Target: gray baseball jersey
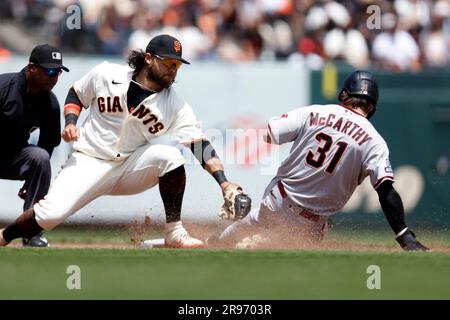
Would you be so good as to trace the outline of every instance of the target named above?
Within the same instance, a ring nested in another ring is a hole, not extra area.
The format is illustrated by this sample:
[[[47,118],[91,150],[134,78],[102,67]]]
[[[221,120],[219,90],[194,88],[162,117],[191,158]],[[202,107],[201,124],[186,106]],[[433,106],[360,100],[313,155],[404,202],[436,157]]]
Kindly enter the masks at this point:
[[[389,151],[386,143],[369,121],[363,115],[343,106],[331,104],[329,105],[313,105],[299,108],[281,116],[270,119],[269,124],[269,133],[273,143],[280,144],[293,142],[289,155],[282,163],[278,170],[277,175],[281,181],[290,199],[305,208],[319,214],[326,215],[331,215],[342,209],[353,193],[355,189],[368,175],[375,189],[386,179],[394,180],[393,172],[389,160]]]

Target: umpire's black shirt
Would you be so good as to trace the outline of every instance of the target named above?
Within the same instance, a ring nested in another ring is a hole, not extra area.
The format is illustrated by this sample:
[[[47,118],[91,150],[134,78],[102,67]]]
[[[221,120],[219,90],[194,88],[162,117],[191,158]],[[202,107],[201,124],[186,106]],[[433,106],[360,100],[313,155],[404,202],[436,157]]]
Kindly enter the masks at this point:
[[[40,128],[38,146],[44,148],[51,155],[54,148],[59,144],[61,139],[60,110],[59,104],[55,95],[51,92],[42,91],[35,94],[27,94],[27,90],[26,67],[17,73],[8,73],[0,75],[0,155],[2,158],[15,156],[19,150],[28,145],[28,140],[33,129]]]

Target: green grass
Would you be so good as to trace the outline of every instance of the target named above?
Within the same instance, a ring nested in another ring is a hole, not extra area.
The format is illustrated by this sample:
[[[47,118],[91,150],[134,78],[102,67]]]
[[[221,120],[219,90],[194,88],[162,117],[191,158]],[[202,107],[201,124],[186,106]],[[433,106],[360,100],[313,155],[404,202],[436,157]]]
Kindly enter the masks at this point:
[[[333,252],[289,251],[234,251],[146,249],[135,250],[91,249],[28,249],[4,248],[0,254],[0,299],[195,299],[450,299],[450,255],[446,254]],[[366,272],[368,265],[378,265],[381,269],[381,290],[367,290],[366,281],[369,276]],[[68,265],[78,265],[81,271],[81,290],[68,290],[65,284],[69,276],[66,272]]]
[[[130,249],[40,249],[13,247],[0,248],[0,299],[220,299],[428,299],[450,299],[450,253],[371,252],[260,250],[218,250]],[[128,228],[111,228],[105,230],[60,228],[47,234],[50,241],[65,242],[91,242],[130,243],[131,232]],[[395,247],[391,233],[361,232],[350,233],[331,233],[328,241],[368,243]],[[69,276],[66,272],[69,265],[78,265],[81,271],[81,290],[69,290],[66,285]],[[381,289],[369,290],[366,285],[369,275],[366,268],[370,265],[378,265],[381,270]],[[449,245],[448,234],[422,233],[422,238],[426,244]],[[159,235],[158,231],[149,231],[144,236]]]
[[[77,227],[70,227],[64,226],[45,233],[50,243],[54,242],[63,243],[100,243],[125,244],[131,244],[133,239],[139,238],[144,239],[148,239],[162,237],[162,226],[153,227],[131,226],[112,226],[97,227],[99,226]],[[344,243],[352,243],[364,245],[371,245],[384,246],[387,248],[397,248],[398,246],[391,231],[386,229],[376,230],[351,230],[340,229],[333,230],[325,237],[325,242]],[[443,246],[450,248],[450,235],[448,231],[440,230],[442,231],[417,230],[418,239],[430,247]]]

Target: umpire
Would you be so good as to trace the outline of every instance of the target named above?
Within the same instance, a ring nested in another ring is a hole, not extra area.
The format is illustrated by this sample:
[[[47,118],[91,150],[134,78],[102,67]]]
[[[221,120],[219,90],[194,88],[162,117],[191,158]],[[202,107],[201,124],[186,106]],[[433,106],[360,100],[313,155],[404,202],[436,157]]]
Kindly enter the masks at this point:
[[[18,195],[24,200],[23,210],[27,210],[48,193],[51,177],[50,157],[55,147],[59,145],[61,137],[60,118],[60,107],[56,97],[51,91],[56,84],[62,71],[70,71],[62,63],[62,54],[60,50],[47,44],[37,46],[32,50],[29,60],[29,64],[17,73],[0,74],[0,179],[17,180],[24,180],[25,182]],[[47,247],[48,243],[42,233],[32,238],[23,240],[23,246],[42,247]],[[28,143],[31,131],[40,128],[39,138],[37,146]]]

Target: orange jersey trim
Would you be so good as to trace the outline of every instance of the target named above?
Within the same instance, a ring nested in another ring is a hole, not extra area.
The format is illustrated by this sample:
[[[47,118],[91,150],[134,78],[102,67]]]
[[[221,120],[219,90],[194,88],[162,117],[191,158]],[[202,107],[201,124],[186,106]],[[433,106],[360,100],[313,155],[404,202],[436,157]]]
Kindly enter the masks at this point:
[[[80,113],[81,111],[81,106],[78,105],[73,103],[69,103],[64,106],[64,111],[77,111],[75,112]]]

